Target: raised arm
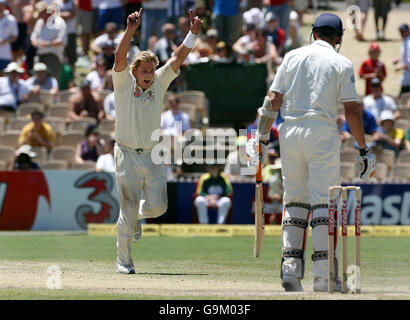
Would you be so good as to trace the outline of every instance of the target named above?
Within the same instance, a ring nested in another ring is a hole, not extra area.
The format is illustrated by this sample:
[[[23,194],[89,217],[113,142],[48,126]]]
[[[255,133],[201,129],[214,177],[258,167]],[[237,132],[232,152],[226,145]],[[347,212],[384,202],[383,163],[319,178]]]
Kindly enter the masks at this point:
[[[127,26],[125,31],[117,47],[115,54],[115,60],[114,71],[119,72],[123,71],[128,65],[127,58],[127,54],[130,48],[131,41],[134,34],[136,30],[139,26],[141,21],[141,16],[143,11],[142,7],[139,12],[135,12],[131,14],[127,18]]]
[[[176,50],[174,56],[170,60],[171,65],[172,69],[176,72],[180,68],[184,61],[191,51],[195,44],[198,33],[200,32],[203,21],[197,16],[195,16],[192,10],[189,11],[190,23],[190,31],[186,37],[183,42]]]

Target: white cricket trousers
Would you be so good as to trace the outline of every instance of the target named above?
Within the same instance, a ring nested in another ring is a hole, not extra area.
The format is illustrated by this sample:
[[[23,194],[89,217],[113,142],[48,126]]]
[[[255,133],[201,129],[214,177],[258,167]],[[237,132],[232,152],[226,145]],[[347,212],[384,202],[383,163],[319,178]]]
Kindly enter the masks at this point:
[[[340,185],[340,138],[336,125],[321,119],[302,119],[304,120],[285,121],[279,131],[284,191],[284,201],[285,207],[282,222],[282,275],[295,276],[303,279],[307,232],[309,227],[308,223],[311,219],[313,248],[315,253],[313,257],[314,262],[313,275],[327,279],[327,270],[328,230],[327,223],[328,211],[327,207],[328,199],[328,186]]]
[[[199,221],[202,224],[208,224],[209,222],[208,211],[208,200],[203,196],[197,196],[194,203],[197,208],[198,215]],[[231,206],[231,201],[229,197],[222,197],[218,199],[217,222],[219,224],[224,224],[229,210]]]
[[[151,152],[146,152],[138,154],[135,150],[116,144],[114,148],[114,156],[116,167],[116,182],[119,194],[120,204],[120,212],[117,224],[117,260],[124,265],[132,265],[131,252],[130,244],[135,230],[137,221],[147,218],[154,218],[160,216],[166,212],[167,208],[167,177],[163,163],[159,165],[153,163],[151,159]],[[145,200],[140,202],[142,192]]]

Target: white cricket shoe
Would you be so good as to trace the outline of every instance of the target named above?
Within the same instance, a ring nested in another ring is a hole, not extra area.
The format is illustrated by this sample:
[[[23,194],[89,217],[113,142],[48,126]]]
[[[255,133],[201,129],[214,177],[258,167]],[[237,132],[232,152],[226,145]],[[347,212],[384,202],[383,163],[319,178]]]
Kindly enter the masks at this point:
[[[119,262],[117,258],[116,263],[116,272],[122,274],[135,274],[135,270],[133,265],[131,262],[131,265],[124,265]]]
[[[135,242],[136,242],[140,240],[142,235],[142,231],[141,222],[139,221],[137,221],[135,229],[132,240]]]
[[[303,292],[304,290],[302,286],[301,281],[300,279],[294,276],[288,276],[284,275],[282,281],[282,286],[285,290],[287,292]]]
[[[313,290],[316,292],[328,292],[328,280],[322,277],[315,277],[314,279],[314,283]],[[340,279],[336,279],[334,286],[334,291],[337,292],[341,292],[341,281]]]

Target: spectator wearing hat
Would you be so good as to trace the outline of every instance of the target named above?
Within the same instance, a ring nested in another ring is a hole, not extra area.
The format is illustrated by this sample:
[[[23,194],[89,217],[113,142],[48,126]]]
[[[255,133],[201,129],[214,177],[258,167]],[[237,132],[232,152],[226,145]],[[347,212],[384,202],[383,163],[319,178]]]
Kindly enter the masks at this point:
[[[104,58],[99,57],[96,61],[96,70],[94,70],[88,73],[85,79],[89,81],[90,81],[92,91],[100,91],[104,85],[106,72],[107,72],[107,66]]]
[[[100,138],[100,133],[99,128],[95,125],[90,125],[86,128],[85,135],[85,139],[81,141],[77,144],[75,158],[76,163],[83,163],[88,161],[97,162],[99,156],[104,153],[104,140]]]
[[[61,18],[63,18],[66,23],[67,27],[67,44],[65,47],[65,53],[68,59],[68,62],[74,71],[75,65],[77,58],[77,34],[76,30],[77,24],[77,14],[78,6],[77,1],[73,0],[55,0],[55,3],[60,10],[60,14]]]
[[[405,143],[405,135],[404,131],[400,128],[395,128],[395,119],[393,114],[390,110],[386,110],[381,113],[380,122],[380,127],[378,131],[374,136],[375,147],[377,151],[378,146],[380,146],[384,149],[393,150],[397,157],[400,150],[404,149]]]
[[[265,28],[268,38],[269,42],[274,44],[276,48],[277,52],[281,57],[284,53],[284,49],[286,41],[286,34],[284,30],[280,26],[279,28],[278,21],[276,15],[272,12],[268,12],[265,17]]]
[[[212,29],[212,28],[207,30],[206,34],[205,43],[206,41],[211,48],[212,48],[214,54],[216,51],[217,44],[219,41],[218,32],[216,29]]]
[[[404,23],[399,26],[399,31],[403,40],[403,43],[401,49],[401,57],[394,61],[396,71],[402,71],[403,69],[403,74],[401,80],[401,88],[399,96],[406,92],[410,92],[410,29],[408,24]]]
[[[20,79],[20,76],[24,73],[24,69],[19,66],[16,62],[10,62],[4,71],[7,76],[5,77],[0,77],[0,110],[10,111],[14,112],[17,110],[18,106],[23,100],[27,99],[30,92],[30,88],[24,80]]]
[[[64,51],[67,41],[67,26],[63,18],[62,18],[52,10],[48,12],[48,5],[44,0],[36,3],[35,7],[38,18],[30,38],[33,46],[37,48],[37,54],[39,57],[40,62],[46,63],[52,75],[59,81],[64,59]],[[49,19],[53,19],[54,23],[48,23]]]
[[[380,123],[381,115],[385,110],[389,110],[390,112],[394,113],[396,117],[399,117],[399,112],[397,111],[397,107],[394,101],[390,96],[383,94],[381,85],[381,81],[377,78],[373,78],[371,81],[371,94],[364,97],[363,102],[364,109],[372,113],[378,123],[379,121]]]
[[[366,84],[365,87],[365,95],[371,94],[371,85],[370,83],[372,79],[377,78],[382,82],[383,82],[387,75],[386,70],[384,63],[379,60],[380,52],[380,48],[378,42],[374,42],[370,44],[369,51],[369,58],[365,60],[362,64],[360,68],[359,73],[360,78],[364,79]]]
[[[54,77],[49,74],[48,69],[46,64],[40,62],[35,64],[33,69],[34,75],[27,80],[25,83],[31,87],[31,92],[35,94],[40,94],[41,91],[45,91],[51,93],[49,94],[57,95],[59,91],[59,86],[57,81]]]
[[[121,35],[119,34],[118,25],[113,22],[108,22],[105,26],[105,28],[104,33],[99,36],[91,43],[90,47],[93,53],[96,55],[103,53],[103,46],[109,41],[113,41],[115,46],[117,46],[121,38]]]
[[[17,150],[15,154],[16,156],[14,162],[12,166],[12,169],[18,171],[37,170],[41,170],[41,169],[38,163],[33,160],[36,156],[36,154],[32,149],[30,145],[21,145]]]
[[[84,117],[90,117],[95,118],[99,123],[104,117],[104,113],[103,104],[102,100],[100,96],[97,92],[91,90],[91,81],[84,79],[81,84],[81,90],[71,95],[68,102],[69,106],[69,110],[67,122],[70,123],[71,121],[80,119]]]
[[[24,126],[21,131],[18,141],[18,146],[25,145],[29,145],[32,147],[46,147],[49,154],[51,150],[55,143],[55,135],[52,128],[48,123],[44,121],[44,114],[40,111],[36,110],[31,113],[31,122]]]
[[[289,4],[292,0],[263,0],[262,2],[264,6],[264,12],[272,12],[278,17],[279,21],[279,25],[285,32],[286,33],[288,32],[289,18],[289,14],[291,10],[291,8]]]
[[[231,183],[225,174],[221,170],[217,164],[213,164],[209,166],[208,173],[203,174],[200,178],[197,184],[196,195],[194,203],[197,209],[199,221],[202,224],[209,224],[208,211],[208,207],[217,209],[217,224],[224,224],[230,208],[232,204],[230,197],[233,195],[233,189]]]
[[[222,0],[214,0],[214,4],[212,12],[212,27],[218,30],[218,34],[221,41],[223,41],[228,44],[232,45],[237,38],[238,34],[239,20],[239,0],[232,0],[228,1]]]
[[[12,52],[11,43],[17,40],[18,34],[18,26],[16,18],[8,12],[7,7],[7,1],[3,0],[0,0],[0,25],[1,29],[0,36],[0,70],[5,69],[12,59]]]
[[[215,54],[211,57],[213,61],[224,63],[231,63],[233,60],[232,51],[231,47],[226,44],[225,42],[221,41],[217,43],[216,48]]]
[[[246,171],[246,168],[248,168],[248,157],[246,151],[247,136],[237,136],[236,143],[237,149],[229,153],[227,157],[224,172],[230,181],[238,180],[243,178],[248,180],[252,179],[252,177],[245,175]]]

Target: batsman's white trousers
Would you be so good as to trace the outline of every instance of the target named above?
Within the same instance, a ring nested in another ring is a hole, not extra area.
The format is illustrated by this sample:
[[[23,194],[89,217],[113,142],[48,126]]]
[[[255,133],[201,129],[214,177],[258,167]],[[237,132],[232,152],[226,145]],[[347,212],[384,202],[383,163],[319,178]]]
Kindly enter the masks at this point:
[[[328,201],[328,186],[340,185],[340,139],[336,124],[324,120],[312,118],[292,121],[285,121],[279,131],[284,191],[284,204],[297,203],[306,204],[312,208],[317,205],[326,205]],[[282,229],[282,244],[284,249],[303,249],[305,233],[301,227],[289,226]],[[312,241],[315,252],[328,250],[328,229],[326,224],[316,226],[312,230]],[[285,258],[282,267],[282,271],[292,275],[300,276],[301,267],[297,265],[304,262],[300,259]],[[285,217],[308,220],[308,210],[296,207],[286,209]],[[314,261],[313,275],[327,278],[327,259]],[[328,208],[318,208],[311,211],[310,218],[328,217]]]
[[[208,224],[209,222],[208,211],[208,201],[205,197],[201,196],[197,196],[195,200],[195,205],[197,209],[200,224]],[[229,210],[231,206],[231,199],[227,197],[222,197],[218,199],[217,222],[219,224],[224,224]]]
[[[166,212],[167,208],[167,177],[163,163],[159,165],[153,163],[151,159],[151,152],[146,152],[138,154],[135,150],[116,144],[114,148],[114,156],[116,167],[116,182],[119,194],[120,204],[120,212],[117,224],[117,258],[120,263],[124,265],[132,265],[131,252],[130,245],[136,225],[137,221],[147,218],[154,218],[160,216]],[[145,200],[140,203],[142,191]]]

